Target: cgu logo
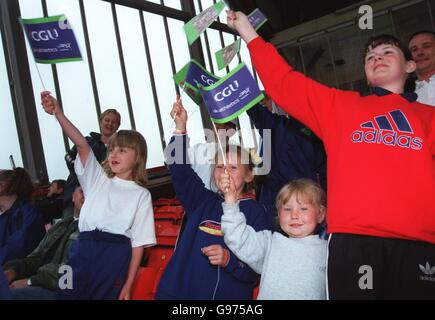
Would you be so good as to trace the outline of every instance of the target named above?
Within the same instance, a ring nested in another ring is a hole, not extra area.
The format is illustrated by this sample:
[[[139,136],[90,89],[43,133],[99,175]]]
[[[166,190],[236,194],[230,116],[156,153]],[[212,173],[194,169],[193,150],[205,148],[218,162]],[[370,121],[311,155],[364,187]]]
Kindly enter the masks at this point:
[[[32,38],[36,41],[43,41],[56,40],[59,36],[58,32],[56,29],[52,29],[50,30],[35,31],[31,32],[31,34]]]
[[[215,82],[211,79],[210,79],[206,76],[205,75],[201,75],[201,79],[203,82],[204,83],[208,85],[209,86],[214,84]]]
[[[219,102],[224,100],[224,99],[228,97],[234,92],[238,91],[239,85],[237,80],[236,79],[233,83],[223,89],[223,90],[219,92],[214,96],[214,100]]]

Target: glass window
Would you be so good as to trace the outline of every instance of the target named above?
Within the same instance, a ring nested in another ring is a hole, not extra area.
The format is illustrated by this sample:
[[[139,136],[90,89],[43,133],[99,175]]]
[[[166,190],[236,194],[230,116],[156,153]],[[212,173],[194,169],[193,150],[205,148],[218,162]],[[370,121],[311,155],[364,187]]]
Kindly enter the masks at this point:
[[[12,154],[16,166],[23,166],[21,152],[18,137],[11,96],[4,53],[2,34],[0,34],[0,74],[3,75],[0,79],[0,110],[1,114],[0,121],[0,148],[1,152],[0,159],[0,169],[7,169],[12,168],[8,157]]]
[[[286,46],[279,49],[280,54],[281,54],[288,63],[296,70],[303,73],[304,72],[304,68],[303,61],[302,61],[298,44],[292,44],[287,46]]]
[[[74,31],[76,37],[82,54],[83,61],[77,62],[56,64],[64,111],[69,118],[81,131],[84,135],[88,135],[91,131],[100,132],[98,118],[95,103],[87,56],[79,4],[76,0],[47,0],[48,13],[51,15],[65,14]],[[70,140],[70,148],[74,144]],[[83,114],[88,115],[83,118]]]
[[[415,32],[422,30],[431,30],[431,24],[430,17],[426,1],[417,4],[395,11],[393,11],[393,15],[395,27],[398,36],[406,45],[410,36]]]
[[[363,90],[362,94],[368,93],[368,87],[366,84],[365,88],[360,88],[358,83],[366,83],[365,78],[364,63],[363,56],[364,46],[368,39],[368,35],[355,24],[355,25],[340,29],[331,33],[329,37],[333,54],[335,67],[337,75],[337,79],[339,84],[339,88],[346,90]]]
[[[131,129],[131,126],[121,68],[118,48],[115,33],[112,13],[111,4],[103,1],[84,1],[85,10],[88,28],[91,49],[99,98],[102,112],[109,108],[116,108],[121,115],[121,124],[120,129]]]
[[[221,77],[225,76],[227,73],[225,68],[220,70],[218,70],[217,62],[216,59],[215,54],[218,50],[222,49],[222,45],[219,33],[219,31],[212,29],[208,29],[207,31],[210,48],[211,53],[212,57],[214,72],[215,75]]]
[[[27,51],[35,99],[41,136],[44,152],[48,174],[50,180],[59,179],[65,179],[68,175],[68,171],[64,161],[65,149],[61,127],[52,116],[46,114],[40,105],[40,92],[44,90],[50,90],[55,96],[55,88],[50,64],[48,65],[40,64],[36,65],[31,51],[26,40]],[[22,18],[36,18],[43,17],[41,2],[32,0],[20,0],[19,3]],[[40,76],[37,74],[39,69]],[[42,85],[41,78],[43,82]]]
[[[141,30],[140,11],[126,7],[120,6],[116,6],[118,20],[121,39],[131,100],[135,119],[136,129],[143,134],[147,142],[148,152],[147,169],[164,165],[164,159],[162,146],[160,138],[158,122],[150,79],[143,35]]]
[[[164,26],[162,17],[154,14],[143,12],[144,16],[148,39],[156,86],[160,113],[164,131],[165,141],[168,144],[175,128],[175,125],[170,116],[171,109],[176,96],[175,85],[172,78],[172,72],[168,46],[167,44]],[[185,36],[182,40],[185,41]]]
[[[430,30],[435,30],[435,3],[432,1],[427,0],[425,1],[430,9],[431,15],[431,26]]]
[[[159,4],[162,4],[167,7],[171,7],[172,8],[181,10],[181,1],[179,0],[149,0],[147,1]]]
[[[325,37],[321,37],[320,38],[310,39],[301,43],[302,52],[304,59],[305,64],[305,68],[307,76],[322,83],[331,87],[336,87],[336,82],[332,62],[327,41]]]

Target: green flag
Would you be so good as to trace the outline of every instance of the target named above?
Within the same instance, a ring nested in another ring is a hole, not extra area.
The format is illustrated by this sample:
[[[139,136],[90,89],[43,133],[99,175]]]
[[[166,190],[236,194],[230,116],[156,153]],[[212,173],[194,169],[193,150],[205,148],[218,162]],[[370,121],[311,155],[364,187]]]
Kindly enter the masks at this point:
[[[236,56],[240,49],[241,44],[241,40],[240,38],[230,45],[216,52],[215,54],[217,62],[218,68],[220,70],[226,67],[233,59]]]
[[[220,80],[220,78],[207,71],[203,66],[196,61],[192,59],[178,72],[173,76],[175,83],[182,88],[197,105],[200,105],[202,101],[202,98],[200,93],[198,87],[206,87],[211,85],[215,83]]]
[[[199,38],[200,34],[204,32],[213,22],[219,15],[225,7],[225,3],[222,1],[217,2],[217,3],[203,11],[193,18],[183,26],[183,28],[186,34],[189,45],[190,45]]]

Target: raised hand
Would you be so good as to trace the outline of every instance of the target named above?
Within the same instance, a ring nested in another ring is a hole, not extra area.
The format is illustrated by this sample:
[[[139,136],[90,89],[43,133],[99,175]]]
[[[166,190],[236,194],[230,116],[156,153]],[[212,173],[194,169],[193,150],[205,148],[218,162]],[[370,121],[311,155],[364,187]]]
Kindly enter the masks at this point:
[[[187,119],[188,118],[187,113],[183,106],[182,102],[179,95],[177,95],[177,97],[176,101],[173,105],[173,107],[170,114],[171,116],[174,120],[176,124],[176,129],[182,131],[186,131],[186,127]]]
[[[233,180],[226,170],[225,171],[225,172],[221,174],[221,175],[218,182],[218,187],[219,189],[223,194],[225,198],[225,202],[229,204],[232,203],[236,203],[237,201],[237,191]]]
[[[248,43],[255,38],[259,36],[249,21],[247,16],[243,13],[239,11],[236,12],[232,10],[227,10],[227,23],[229,27],[237,31],[246,43]]]
[[[62,112],[62,111],[56,99],[52,96],[51,95],[49,91],[45,91],[41,92],[41,103],[43,107],[45,112],[52,115],[57,115],[57,114]]]

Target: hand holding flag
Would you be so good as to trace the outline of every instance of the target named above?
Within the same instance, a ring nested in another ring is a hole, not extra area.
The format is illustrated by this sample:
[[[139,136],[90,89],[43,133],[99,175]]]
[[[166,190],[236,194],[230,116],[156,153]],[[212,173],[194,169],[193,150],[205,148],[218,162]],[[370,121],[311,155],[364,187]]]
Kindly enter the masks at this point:
[[[170,114],[171,116],[174,120],[176,124],[176,130],[181,132],[185,132],[186,130],[187,117],[187,113],[184,107],[183,106],[181,99],[179,95],[177,95],[176,102],[174,102],[173,107]]]
[[[236,12],[232,10],[227,11],[227,23],[230,28],[237,31],[242,38],[247,44],[254,39],[258,37],[258,35],[254,28],[251,24],[248,18],[245,14],[240,11]]]
[[[43,107],[45,112],[51,115],[55,115],[56,116],[57,114],[62,112],[62,111],[56,99],[52,96],[51,95],[50,91],[44,91],[42,92],[41,93],[41,104]]]

